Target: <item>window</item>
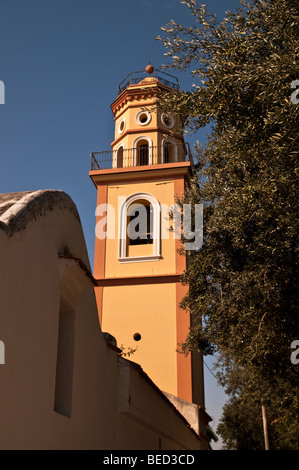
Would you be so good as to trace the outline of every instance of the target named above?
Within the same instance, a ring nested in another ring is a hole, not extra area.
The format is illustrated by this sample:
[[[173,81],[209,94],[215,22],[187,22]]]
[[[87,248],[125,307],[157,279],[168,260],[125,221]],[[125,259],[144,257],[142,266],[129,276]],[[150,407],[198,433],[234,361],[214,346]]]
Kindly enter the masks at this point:
[[[172,157],[171,153],[172,150],[170,142],[166,142],[163,147],[163,161],[164,163],[168,163],[172,162]]]
[[[140,136],[134,141],[133,146],[133,166],[140,166],[151,165],[152,163],[152,151],[153,153],[152,141],[149,137],[145,136]]]
[[[122,146],[118,148],[117,153],[117,168],[121,168],[125,165],[123,165],[123,160],[124,150]]]
[[[119,262],[154,261],[161,258],[160,253],[160,216],[160,205],[155,197],[147,193],[136,193],[127,198],[123,203],[120,209],[119,232]]]
[[[170,129],[171,128],[173,128],[175,123],[174,117],[170,114],[163,113],[161,117],[161,120],[164,126]]]
[[[121,134],[122,134],[125,128],[126,123],[124,118],[119,122],[118,129],[118,133]]]
[[[136,116],[136,121],[139,125],[144,126],[148,124],[151,120],[151,114],[147,111],[140,111]]]
[[[168,138],[163,140],[162,147],[162,153],[163,163],[172,163],[178,161],[178,147],[176,143],[171,140],[171,139]]]
[[[128,243],[130,245],[136,245],[153,244],[153,225],[152,221],[153,217],[153,209],[151,205],[148,200],[140,200],[133,203],[128,207],[127,227]]]
[[[137,166],[141,166],[148,165],[149,163],[149,147],[148,142],[144,142],[142,141],[138,144],[137,149]]]
[[[125,152],[124,150],[124,146],[125,145],[121,144],[112,152],[112,162],[113,168],[122,168],[125,166],[124,159]]]

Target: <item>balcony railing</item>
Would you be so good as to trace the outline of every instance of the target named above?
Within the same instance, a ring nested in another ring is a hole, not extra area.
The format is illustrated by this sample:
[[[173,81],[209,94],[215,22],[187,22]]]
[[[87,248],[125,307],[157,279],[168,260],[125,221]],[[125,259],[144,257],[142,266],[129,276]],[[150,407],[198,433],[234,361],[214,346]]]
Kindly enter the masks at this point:
[[[148,72],[142,71],[134,72],[127,75],[123,81],[118,85],[118,94],[120,94],[130,85],[140,83],[140,81],[149,76]],[[156,78],[162,83],[167,86],[176,90],[179,90],[179,83],[177,78],[169,74],[158,69],[155,69],[153,74],[151,76]]]
[[[165,143],[160,146],[155,146],[141,145],[138,147],[130,149],[125,149],[121,147],[117,150],[111,151],[107,151],[91,152],[91,170],[100,170],[135,167],[146,166],[161,164],[166,164],[178,162],[190,161],[192,167],[193,165],[192,156],[188,144],[184,143],[180,144]]]

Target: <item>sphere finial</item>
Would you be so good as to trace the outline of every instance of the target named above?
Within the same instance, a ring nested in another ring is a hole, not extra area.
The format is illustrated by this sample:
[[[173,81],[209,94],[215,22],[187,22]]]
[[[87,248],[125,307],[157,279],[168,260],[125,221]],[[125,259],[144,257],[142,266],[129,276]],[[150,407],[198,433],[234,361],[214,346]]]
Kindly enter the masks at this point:
[[[154,72],[154,68],[151,64],[150,55],[150,51],[148,54],[148,64],[146,68],[145,67],[145,71],[149,74],[152,74]]]
[[[152,74],[154,71],[154,67],[150,64],[148,64],[146,68],[147,69],[145,69],[148,74]]]

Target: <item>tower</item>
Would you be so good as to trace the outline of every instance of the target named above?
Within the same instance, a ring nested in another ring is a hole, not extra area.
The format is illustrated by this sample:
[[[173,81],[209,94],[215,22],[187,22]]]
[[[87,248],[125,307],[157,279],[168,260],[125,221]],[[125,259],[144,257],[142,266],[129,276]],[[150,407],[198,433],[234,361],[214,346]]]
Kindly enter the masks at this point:
[[[128,75],[119,86],[118,95],[111,106],[115,123],[115,135],[109,151],[91,153],[92,164],[90,176],[97,190],[97,211],[94,274],[97,284],[95,289],[101,327],[104,332],[108,332],[117,339],[118,346],[135,352],[130,358],[138,363],[152,380],[162,391],[204,408],[203,366],[200,356],[191,353],[186,356],[178,352],[178,346],[186,339],[190,325],[190,316],[178,306],[180,301],[185,295],[188,288],[181,283],[181,276],[186,266],[186,258],[177,252],[181,242],[175,231],[169,231],[169,224],[175,224],[175,220],[169,221],[168,213],[175,210],[176,196],[181,196],[189,180],[192,169],[191,156],[183,137],[177,117],[160,111],[155,105],[158,94],[179,88],[177,79],[148,65],[145,72],[135,72]]]

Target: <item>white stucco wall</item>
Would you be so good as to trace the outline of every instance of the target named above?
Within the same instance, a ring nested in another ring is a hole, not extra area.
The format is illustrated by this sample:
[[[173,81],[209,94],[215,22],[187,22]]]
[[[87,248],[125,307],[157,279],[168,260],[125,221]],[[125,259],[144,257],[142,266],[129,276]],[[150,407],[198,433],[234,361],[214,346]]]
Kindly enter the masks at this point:
[[[186,448],[200,448],[200,441],[184,420],[147,380],[129,363],[125,361],[126,367],[133,367],[130,373],[129,394],[138,405],[141,414],[137,417],[130,409],[123,411],[120,407],[123,392],[123,363],[114,350],[110,349],[100,329],[92,279],[86,273],[84,266],[90,271],[89,261],[81,225],[74,205],[70,198],[61,192],[37,192],[20,199],[0,215],[0,339],[5,347],[5,364],[0,364],[0,449],[112,449],[159,448],[163,434],[163,445]],[[74,346],[71,415],[67,416],[54,411],[60,302],[62,298],[70,304],[75,312]],[[150,421],[155,416],[155,425]]]

